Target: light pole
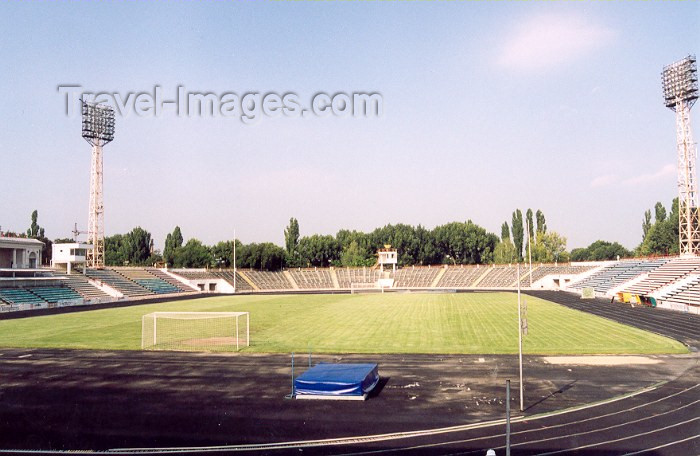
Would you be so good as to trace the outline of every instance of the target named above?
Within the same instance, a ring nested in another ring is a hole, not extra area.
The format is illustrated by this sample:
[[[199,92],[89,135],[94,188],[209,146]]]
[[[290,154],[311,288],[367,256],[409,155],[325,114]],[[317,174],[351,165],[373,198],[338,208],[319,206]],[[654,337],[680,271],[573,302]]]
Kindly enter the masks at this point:
[[[700,232],[696,162],[697,149],[692,137],[690,118],[690,109],[698,98],[698,87],[697,66],[695,56],[690,55],[684,59],[664,67],[662,74],[662,81],[665,106],[676,112],[677,151],[678,159],[679,226],[679,249],[681,255],[700,255]]]
[[[102,148],[114,139],[114,133],[115,117],[113,108],[97,103],[82,101],[82,136],[92,147],[88,232],[88,240],[93,246],[92,250],[87,250],[87,266],[95,268],[104,268],[104,213],[103,190],[103,171]]]
[[[521,300],[520,279],[520,263],[518,263],[517,271],[518,283],[517,293],[518,313],[518,333],[519,355],[519,373],[520,395],[520,412],[524,411],[524,397],[523,376],[522,335],[522,326]]]

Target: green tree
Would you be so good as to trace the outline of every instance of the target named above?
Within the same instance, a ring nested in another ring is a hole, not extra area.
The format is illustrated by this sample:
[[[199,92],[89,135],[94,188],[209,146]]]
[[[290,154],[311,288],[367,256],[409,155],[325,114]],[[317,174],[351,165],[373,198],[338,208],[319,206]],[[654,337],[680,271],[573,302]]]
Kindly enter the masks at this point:
[[[198,268],[207,267],[212,264],[212,256],[209,248],[200,241],[193,238],[194,239],[189,239],[185,245],[175,250],[174,267],[192,268]]]
[[[510,229],[508,225],[507,221],[503,223],[501,227],[501,241],[506,241],[506,240],[510,241]]]
[[[655,206],[655,221],[656,223],[663,222],[666,220],[667,213],[665,208],[661,202],[657,202]]]
[[[528,208],[526,212],[526,234],[528,237],[526,240],[523,255],[527,258],[529,254],[530,250],[530,245],[531,241],[535,239],[536,234],[534,231],[533,213],[532,209]]]
[[[336,240],[333,236],[327,235],[321,235],[315,234],[308,237],[302,237],[299,241],[298,249],[301,260],[303,266],[328,267],[335,261],[340,261],[340,249]]]
[[[129,263],[135,265],[146,265],[148,260],[151,255],[151,234],[140,227],[136,227],[125,235],[126,246]]]
[[[26,233],[27,237],[39,240],[43,243],[42,250],[42,264],[46,265],[50,263],[52,255],[52,241],[45,237],[45,233],[44,229],[38,225],[38,211],[34,210],[31,215],[31,224]]]
[[[546,233],[547,229],[545,217],[542,211],[538,209],[535,216],[536,220],[536,232],[539,233]]]
[[[298,220],[292,217],[287,228],[284,231],[286,251],[286,262],[288,266],[293,267],[299,266],[299,261],[298,248],[300,232],[299,231],[299,225]]]
[[[551,263],[554,262],[567,262],[569,259],[569,255],[566,249],[566,238],[553,231],[545,233],[538,233],[533,246],[533,260],[541,262]]]
[[[38,218],[38,211],[34,210],[31,215],[31,225],[27,232],[27,236],[31,238],[35,238],[44,237],[44,228],[40,227],[37,222]]]
[[[522,257],[524,237],[524,230],[522,212],[518,209],[512,213],[512,218],[511,227],[513,242],[516,250],[517,258],[518,262],[522,261],[523,257]]]
[[[211,253],[215,266],[229,268],[233,263],[233,241],[220,241],[215,245],[211,247]]]
[[[349,244],[342,247],[342,251],[340,261],[342,266],[351,267],[370,266],[373,259],[368,258],[367,251],[361,247],[357,240],[352,239]]]
[[[126,246],[127,242],[123,234],[116,234],[114,235],[105,237],[105,265],[110,266],[122,266],[128,263],[129,257],[128,247]]]
[[[643,256],[652,255],[674,255],[679,253],[679,213],[678,198],[673,199],[670,213],[666,218],[665,211],[660,203],[655,204],[655,210],[657,213],[656,221],[648,230],[641,245],[638,247],[638,254]],[[647,210],[649,221],[651,216]],[[645,221],[647,217],[647,213],[645,213]]]
[[[571,261],[595,261],[616,260],[618,257],[623,258],[631,257],[632,253],[617,242],[610,242],[601,240],[597,240],[584,248],[576,248],[571,251]]]
[[[652,225],[651,222],[651,210],[648,210],[644,212],[644,217],[642,225],[643,231],[643,240],[647,238],[646,237]]]
[[[499,264],[512,264],[517,258],[516,249],[510,238],[503,240],[496,245],[494,251],[494,263]]]
[[[163,259],[168,265],[172,266],[175,261],[175,255],[178,249],[182,248],[183,242],[183,237],[179,226],[176,226],[172,232],[166,236],[165,244],[163,252]]]

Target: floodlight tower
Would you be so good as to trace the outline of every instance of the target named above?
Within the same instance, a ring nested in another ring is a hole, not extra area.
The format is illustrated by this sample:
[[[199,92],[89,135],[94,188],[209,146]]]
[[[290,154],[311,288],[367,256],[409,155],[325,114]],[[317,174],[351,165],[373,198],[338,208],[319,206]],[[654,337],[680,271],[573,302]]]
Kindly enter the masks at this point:
[[[88,267],[97,268],[104,267],[104,215],[103,190],[103,171],[102,148],[114,139],[114,133],[115,117],[113,108],[97,103],[82,101],[82,137],[92,146],[88,231],[88,240],[93,246],[93,250],[88,250],[86,259]]]
[[[697,66],[695,56],[690,55],[684,59],[664,67],[662,76],[665,106],[676,112],[676,121],[678,164],[679,220],[679,246],[681,255],[700,255],[700,224],[698,208],[698,189],[696,167],[696,158],[697,154],[696,145],[693,141],[690,120],[690,109],[698,98],[698,87]]]

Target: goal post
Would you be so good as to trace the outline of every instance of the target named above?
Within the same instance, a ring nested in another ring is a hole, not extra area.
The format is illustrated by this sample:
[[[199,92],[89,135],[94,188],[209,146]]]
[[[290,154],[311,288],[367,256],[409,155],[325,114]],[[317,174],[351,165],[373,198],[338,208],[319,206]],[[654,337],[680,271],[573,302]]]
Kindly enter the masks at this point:
[[[244,346],[250,346],[250,323],[249,312],[153,312],[142,317],[142,335],[141,346],[143,350],[202,351],[215,351],[220,352],[237,351]]]

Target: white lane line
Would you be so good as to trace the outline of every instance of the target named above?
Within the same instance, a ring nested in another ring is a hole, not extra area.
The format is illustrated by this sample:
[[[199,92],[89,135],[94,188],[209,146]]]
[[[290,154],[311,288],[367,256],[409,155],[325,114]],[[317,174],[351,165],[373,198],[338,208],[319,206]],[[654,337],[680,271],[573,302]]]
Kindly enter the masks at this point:
[[[568,452],[571,452],[579,450],[623,441],[636,438],[667,430],[679,426],[700,420],[697,416],[696,418],[677,423],[650,431],[632,435],[616,439],[589,444],[571,448],[544,453],[540,453],[536,456],[546,456]]]
[[[686,442],[687,441],[695,439],[700,438],[700,434],[683,439],[671,442],[651,448],[649,448],[629,453],[624,454],[623,456],[630,456],[644,453],[657,450],[663,448]]]
[[[128,454],[136,454],[145,452],[180,453],[199,451],[256,451],[337,445],[344,444],[351,444],[422,437],[448,433],[459,432],[490,427],[505,424],[505,419],[500,419],[489,422],[464,425],[420,431],[412,431],[400,433],[350,437],[339,439],[331,439],[285,442],[265,444],[193,447],[138,448],[121,448],[107,450],[111,453]],[[533,421],[604,405],[633,397],[656,389],[659,385],[654,385],[630,394],[611,399],[601,402],[530,417],[517,417],[511,420],[511,424],[526,421]],[[614,412],[601,416],[604,417],[621,413],[647,406],[676,396],[700,386],[697,384],[693,386],[651,402],[646,403],[621,411]],[[548,429],[593,420],[601,417],[591,417],[583,420],[550,426]],[[525,433],[539,431],[540,429],[535,430],[519,431]],[[474,439],[493,438],[492,436],[474,438]],[[393,449],[394,453],[402,449]]]
[[[603,428],[577,433],[575,433],[512,444],[510,448],[521,446],[578,436],[604,431],[628,425],[655,418],[687,408],[700,402],[700,399],[695,402],[681,406],[669,411],[648,416],[637,420],[629,421]],[[353,455],[376,454],[391,452],[410,451],[412,450],[457,444],[470,443],[475,441],[496,438],[503,438],[506,434],[495,434],[495,435],[476,437],[468,439],[457,440],[418,445],[396,449],[377,450],[373,450],[361,452],[345,453],[339,456]],[[569,425],[575,423],[566,423],[568,424],[556,425],[543,429],[541,428],[511,433],[511,437],[534,432],[538,432],[549,431],[555,428]],[[479,452],[483,453],[483,450],[476,450],[464,453],[462,452],[457,454],[467,454]],[[504,448],[504,446],[490,447],[494,450]]]

